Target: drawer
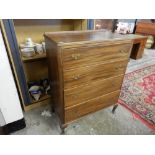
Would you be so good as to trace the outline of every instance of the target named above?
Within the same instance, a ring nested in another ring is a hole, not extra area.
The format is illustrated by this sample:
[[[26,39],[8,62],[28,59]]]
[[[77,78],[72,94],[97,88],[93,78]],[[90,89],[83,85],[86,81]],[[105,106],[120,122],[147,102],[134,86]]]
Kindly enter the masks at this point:
[[[72,106],[86,101],[103,95],[120,89],[121,87],[122,82],[123,78],[123,75],[119,75],[121,76],[111,78],[104,80],[102,80],[88,84],[89,85],[84,85],[74,88],[66,90],[64,90],[64,95],[65,107]]]
[[[124,74],[128,61],[129,60],[123,60],[125,61],[120,61],[111,63],[103,64],[92,65],[87,67],[82,67],[74,69],[69,70],[65,70],[64,73],[64,89],[68,89],[72,87],[74,87],[85,84],[90,83],[91,83],[97,80],[101,80],[115,76],[117,76],[121,74]]]
[[[65,123],[72,121],[76,119],[89,113],[94,112],[101,109],[105,107],[107,107],[116,103],[117,103],[118,98],[120,93],[120,90],[118,90],[109,94],[104,95],[94,99],[88,101],[73,107],[69,107],[65,109]]]
[[[63,69],[78,68],[76,67],[83,66],[88,66],[92,64],[98,63],[102,63],[107,61],[107,62],[111,61],[115,61],[123,58],[127,58],[129,57],[129,53],[131,48],[131,44],[127,43],[129,44],[125,43],[127,44],[121,44],[113,45],[113,44],[109,46],[100,46],[84,47],[65,49],[63,50],[62,55]]]

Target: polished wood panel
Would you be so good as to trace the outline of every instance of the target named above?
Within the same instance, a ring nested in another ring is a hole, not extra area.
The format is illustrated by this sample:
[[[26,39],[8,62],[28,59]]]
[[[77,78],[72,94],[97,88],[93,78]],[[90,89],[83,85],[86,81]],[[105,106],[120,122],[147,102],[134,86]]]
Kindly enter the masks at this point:
[[[47,56],[48,66],[50,82],[51,90],[52,109],[54,106],[55,111],[59,117],[62,124],[64,124],[64,110],[63,93],[63,84],[62,80],[61,63],[61,58],[60,49],[55,43],[50,41],[49,39],[45,37],[46,45]]]
[[[95,64],[99,62],[104,62],[115,61],[119,59],[126,59],[128,58],[130,53],[129,52],[131,48],[131,44],[121,44],[115,45],[115,42],[113,45],[109,46],[100,46],[84,47],[78,48],[64,49],[63,56],[63,69],[68,69],[75,68],[83,66],[88,66],[91,64]]]
[[[87,100],[89,100],[102,95],[105,94],[112,92],[116,90],[121,89],[121,84],[123,79],[123,75],[120,76],[112,78],[109,78],[105,80],[97,81],[93,83],[91,83],[87,85],[83,85],[72,89],[66,90],[64,92],[64,97],[65,107],[66,107],[78,104]]]
[[[78,105],[71,107],[65,108],[65,122],[67,122],[67,123],[76,119],[89,113],[94,112],[103,108],[107,107],[116,103],[117,103],[118,98],[120,93],[120,90],[118,90],[109,94],[104,95],[94,99],[90,100],[87,101]]]
[[[131,40],[130,36],[126,35],[122,35],[115,33],[110,32],[112,31],[102,30],[88,30],[84,31],[74,31],[66,32],[68,31],[60,32],[49,32],[45,33],[46,37],[47,37],[54,42],[58,44],[59,43],[68,44],[72,45],[70,44],[80,43],[80,45],[83,41],[84,45],[86,43],[95,42],[93,43],[101,42],[114,41],[114,40],[117,41],[124,39],[124,43],[126,41],[131,41]],[[132,37],[133,39],[133,36]]]
[[[151,35],[155,36],[155,23],[153,23],[145,21],[141,21],[137,23],[136,28],[136,33],[141,34]]]
[[[97,63],[99,64],[84,67],[76,68],[77,69],[65,70],[63,71],[64,81],[64,89],[68,89],[74,87],[75,87],[89,83],[95,82],[97,80],[101,80],[116,76],[121,75],[119,74],[124,74],[126,66],[127,66],[128,59],[124,59],[123,61],[115,61],[111,63]]]

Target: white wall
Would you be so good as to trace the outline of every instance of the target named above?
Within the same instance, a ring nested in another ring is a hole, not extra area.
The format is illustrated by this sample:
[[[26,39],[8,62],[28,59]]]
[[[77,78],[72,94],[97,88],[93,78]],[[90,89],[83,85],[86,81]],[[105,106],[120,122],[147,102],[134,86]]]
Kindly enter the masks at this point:
[[[5,121],[2,113],[0,109],[0,126],[3,126],[7,123]]]
[[[0,107],[1,115],[3,115],[3,119],[0,115],[1,119],[0,126],[4,125],[4,121],[6,124],[22,119],[23,117],[23,115],[21,107],[19,98],[15,84],[11,69],[6,51],[6,50],[2,36],[1,29],[0,30]]]

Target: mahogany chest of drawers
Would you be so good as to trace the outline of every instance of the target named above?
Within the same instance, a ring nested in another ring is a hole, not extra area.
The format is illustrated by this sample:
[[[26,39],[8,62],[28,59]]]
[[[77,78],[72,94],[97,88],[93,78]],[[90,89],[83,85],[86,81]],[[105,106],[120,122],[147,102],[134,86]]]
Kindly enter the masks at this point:
[[[54,108],[60,119],[61,127],[65,127],[69,123],[80,117],[112,105],[116,103],[118,99],[124,75],[129,58],[132,45],[132,40],[125,38],[121,38],[120,35],[114,34],[110,32],[104,31],[99,31],[84,31],[62,32],[45,33],[45,38],[47,54],[49,66],[49,74],[51,87],[52,99],[52,104]]]

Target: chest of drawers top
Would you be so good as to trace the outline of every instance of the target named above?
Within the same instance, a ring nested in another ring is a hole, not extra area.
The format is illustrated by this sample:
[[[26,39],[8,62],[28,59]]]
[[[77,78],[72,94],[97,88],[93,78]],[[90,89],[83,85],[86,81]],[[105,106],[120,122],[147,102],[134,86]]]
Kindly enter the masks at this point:
[[[44,36],[52,41],[58,45],[56,46],[61,46],[74,45],[72,44],[76,45],[90,43],[99,43],[104,41],[105,43],[110,42],[126,40],[131,41],[134,37],[135,36],[127,35],[122,35],[115,33],[110,32],[112,31],[102,30],[88,30],[84,31],[68,31],[52,32],[48,32],[44,34]]]

